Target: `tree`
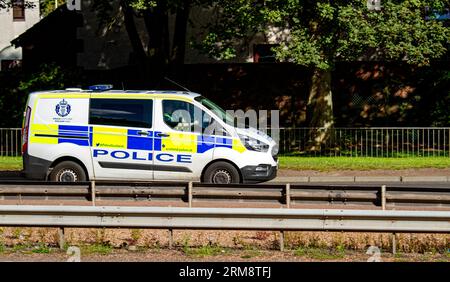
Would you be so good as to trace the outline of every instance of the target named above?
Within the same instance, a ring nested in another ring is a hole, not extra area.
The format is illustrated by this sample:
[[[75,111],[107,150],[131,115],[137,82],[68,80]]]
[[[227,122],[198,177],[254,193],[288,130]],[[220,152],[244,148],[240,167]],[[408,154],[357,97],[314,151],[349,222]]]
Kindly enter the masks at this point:
[[[0,0],[0,10],[5,9],[9,9],[13,7],[15,3],[14,4],[15,0]],[[24,1],[24,7],[27,8],[33,8],[35,7],[35,3],[31,0],[27,1]]]
[[[68,2],[65,1],[67,0],[40,0],[40,13],[42,17],[44,17],[46,16],[56,9],[55,5],[58,6],[62,5]]]
[[[225,0],[221,2],[221,7],[217,22],[212,25],[202,42],[203,50],[219,59],[232,58],[236,53],[237,43],[244,38],[260,32],[267,33],[269,28],[277,28],[282,31],[287,31],[288,36],[280,37],[280,45],[274,49],[279,60],[286,61],[311,68],[311,84],[308,102],[307,118],[311,127],[322,128],[312,133],[313,139],[310,149],[314,150],[326,141],[333,126],[333,99],[331,86],[333,70],[337,61],[377,60],[405,61],[413,65],[424,66],[446,53],[449,44],[450,32],[440,21],[433,20],[434,12],[442,11],[450,5],[450,0],[381,0],[382,10],[369,10],[365,0]]]
[[[184,62],[184,58],[186,43],[186,33],[191,6],[201,4],[202,0],[119,0],[116,6],[109,1],[98,0],[94,0],[92,8],[97,11],[101,26],[111,26],[111,23],[117,22],[118,18],[122,18],[124,25],[129,37],[132,48],[133,61],[138,65],[142,67],[146,77],[152,77],[154,81],[159,81],[171,66],[180,64]],[[170,46],[169,29],[169,15],[175,15],[175,28],[172,40],[172,46]],[[138,19],[143,20],[147,36],[143,39],[139,34],[139,30],[137,24]],[[118,9],[121,13],[116,13]]]

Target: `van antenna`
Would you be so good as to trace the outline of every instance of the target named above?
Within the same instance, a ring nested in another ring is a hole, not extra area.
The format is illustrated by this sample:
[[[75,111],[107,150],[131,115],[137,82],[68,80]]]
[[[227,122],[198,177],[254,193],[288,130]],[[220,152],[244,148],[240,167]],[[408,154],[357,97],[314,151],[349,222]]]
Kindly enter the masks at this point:
[[[170,82],[185,90],[186,91],[191,92],[190,90],[176,82],[172,80],[167,77],[165,77],[163,78]]]

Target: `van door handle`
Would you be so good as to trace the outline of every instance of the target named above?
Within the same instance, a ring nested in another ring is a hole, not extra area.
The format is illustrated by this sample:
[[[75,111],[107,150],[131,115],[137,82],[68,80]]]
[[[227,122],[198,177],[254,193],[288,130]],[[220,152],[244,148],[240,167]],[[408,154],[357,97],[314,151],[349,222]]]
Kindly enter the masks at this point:
[[[149,134],[149,132],[145,131],[139,131],[138,134],[142,136],[148,136]]]
[[[169,137],[170,135],[166,133],[157,133],[156,136],[159,137]]]

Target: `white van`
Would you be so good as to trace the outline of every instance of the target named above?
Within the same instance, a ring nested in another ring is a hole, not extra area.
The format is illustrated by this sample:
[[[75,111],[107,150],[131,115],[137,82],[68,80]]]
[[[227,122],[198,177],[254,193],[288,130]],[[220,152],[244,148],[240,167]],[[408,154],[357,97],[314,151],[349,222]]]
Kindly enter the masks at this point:
[[[26,178],[65,182],[97,180],[176,181],[200,181],[208,183],[246,183],[267,181],[276,177],[278,163],[276,155],[277,146],[273,139],[261,132],[254,129],[237,128],[224,121],[230,117],[222,109],[206,98],[192,92],[162,91],[127,91],[109,90],[109,87],[96,86],[86,90],[76,89],[36,92],[29,95],[24,115],[22,149],[24,172]],[[220,129],[211,132],[211,128]]]

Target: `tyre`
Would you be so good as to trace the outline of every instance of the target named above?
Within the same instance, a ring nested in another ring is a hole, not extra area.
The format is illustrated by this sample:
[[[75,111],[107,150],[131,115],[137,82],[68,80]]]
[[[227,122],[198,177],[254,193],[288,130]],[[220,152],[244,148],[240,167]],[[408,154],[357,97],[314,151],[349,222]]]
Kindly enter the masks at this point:
[[[83,169],[80,165],[74,162],[70,161],[63,161],[54,167],[49,177],[50,181],[63,182],[75,182],[86,181],[86,174]]]
[[[222,184],[240,183],[240,176],[238,170],[234,166],[229,163],[225,162],[216,162],[209,166],[204,173],[204,177],[203,182],[207,183]]]

